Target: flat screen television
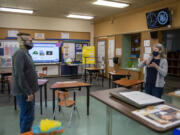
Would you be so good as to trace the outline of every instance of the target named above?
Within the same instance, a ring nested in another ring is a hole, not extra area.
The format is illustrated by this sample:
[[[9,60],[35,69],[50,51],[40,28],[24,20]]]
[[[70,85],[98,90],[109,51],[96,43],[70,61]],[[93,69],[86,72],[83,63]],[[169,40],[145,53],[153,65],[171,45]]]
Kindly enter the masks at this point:
[[[37,63],[55,63],[59,62],[59,47],[56,46],[56,43],[34,43],[33,42],[34,46],[30,51],[29,49],[29,54],[31,55],[34,62]]]
[[[147,13],[146,14],[147,23],[148,29],[150,29],[162,27],[169,25],[170,25],[171,21],[171,14],[169,9],[167,8],[163,8],[165,9],[162,9],[155,11]]]

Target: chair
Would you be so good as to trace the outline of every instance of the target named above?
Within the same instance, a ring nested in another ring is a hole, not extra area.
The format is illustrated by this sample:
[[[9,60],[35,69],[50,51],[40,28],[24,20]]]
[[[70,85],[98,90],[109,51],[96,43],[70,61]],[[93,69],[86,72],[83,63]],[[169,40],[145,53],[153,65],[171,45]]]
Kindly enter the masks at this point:
[[[42,73],[39,73],[39,77],[42,78],[47,76],[47,73],[48,67],[42,67]]]
[[[100,75],[100,71],[98,70],[97,71],[89,71],[89,77],[88,78],[89,78],[89,81],[91,83],[93,82],[93,79],[95,79],[99,86],[99,75]],[[90,79],[90,78],[92,78]],[[92,79],[92,80],[91,79]]]
[[[57,90],[55,93],[56,97],[58,98],[58,102],[59,110],[60,112],[60,107],[69,107],[67,108],[72,107],[73,107],[73,109],[70,114],[70,117],[68,121],[68,127],[72,126],[71,125],[72,117],[74,111],[76,110],[78,114],[79,118],[80,117],[79,113],[75,105],[76,105],[76,100],[75,102],[76,98],[76,94],[74,90],[74,100],[70,100],[69,97],[69,92],[59,91]],[[55,116],[55,115],[56,107],[53,115],[53,119]],[[62,112],[62,109],[61,110]]]
[[[1,84],[4,92],[5,87],[6,88],[7,88],[9,97],[10,97],[10,88],[9,81],[9,77],[13,77],[11,76],[6,76],[2,79],[1,77]],[[6,86],[7,86],[7,87],[6,87]]]

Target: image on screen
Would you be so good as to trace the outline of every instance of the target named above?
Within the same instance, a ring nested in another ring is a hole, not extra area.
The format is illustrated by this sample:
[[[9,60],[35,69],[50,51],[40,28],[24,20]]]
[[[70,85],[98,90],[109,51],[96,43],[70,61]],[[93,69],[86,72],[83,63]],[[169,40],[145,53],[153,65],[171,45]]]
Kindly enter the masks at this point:
[[[52,63],[59,62],[59,47],[56,46],[56,43],[33,43],[34,45],[32,49],[30,51],[29,49],[29,54],[31,55],[34,62],[37,63]]]

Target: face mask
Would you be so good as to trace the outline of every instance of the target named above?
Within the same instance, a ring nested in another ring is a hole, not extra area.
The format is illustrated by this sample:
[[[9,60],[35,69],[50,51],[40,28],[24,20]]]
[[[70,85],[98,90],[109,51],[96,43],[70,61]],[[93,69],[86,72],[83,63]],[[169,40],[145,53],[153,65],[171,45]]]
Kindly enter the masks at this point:
[[[153,57],[154,55],[155,57],[159,55],[159,52],[153,51],[152,55],[153,53]]]
[[[27,47],[25,48],[29,50],[33,48],[33,43],[31,42],[27,43],[29,42],[25,41],[24,46]]]

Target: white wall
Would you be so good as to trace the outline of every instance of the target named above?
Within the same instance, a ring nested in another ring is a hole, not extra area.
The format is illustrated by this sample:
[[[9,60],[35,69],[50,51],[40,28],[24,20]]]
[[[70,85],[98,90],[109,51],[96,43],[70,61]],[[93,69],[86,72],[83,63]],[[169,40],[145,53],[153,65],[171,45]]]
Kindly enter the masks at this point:
[[[92,21],[80,20],[71,19],[57,18],[43,17],[27,15],[15,14],[0,13],[0,27],[9,28],[16,28],[33,29],[52,30],[66,31],[83,32],[90,32],[91,34],[91,44],[93,44],[94,31],[94,24],[90,22]]]

